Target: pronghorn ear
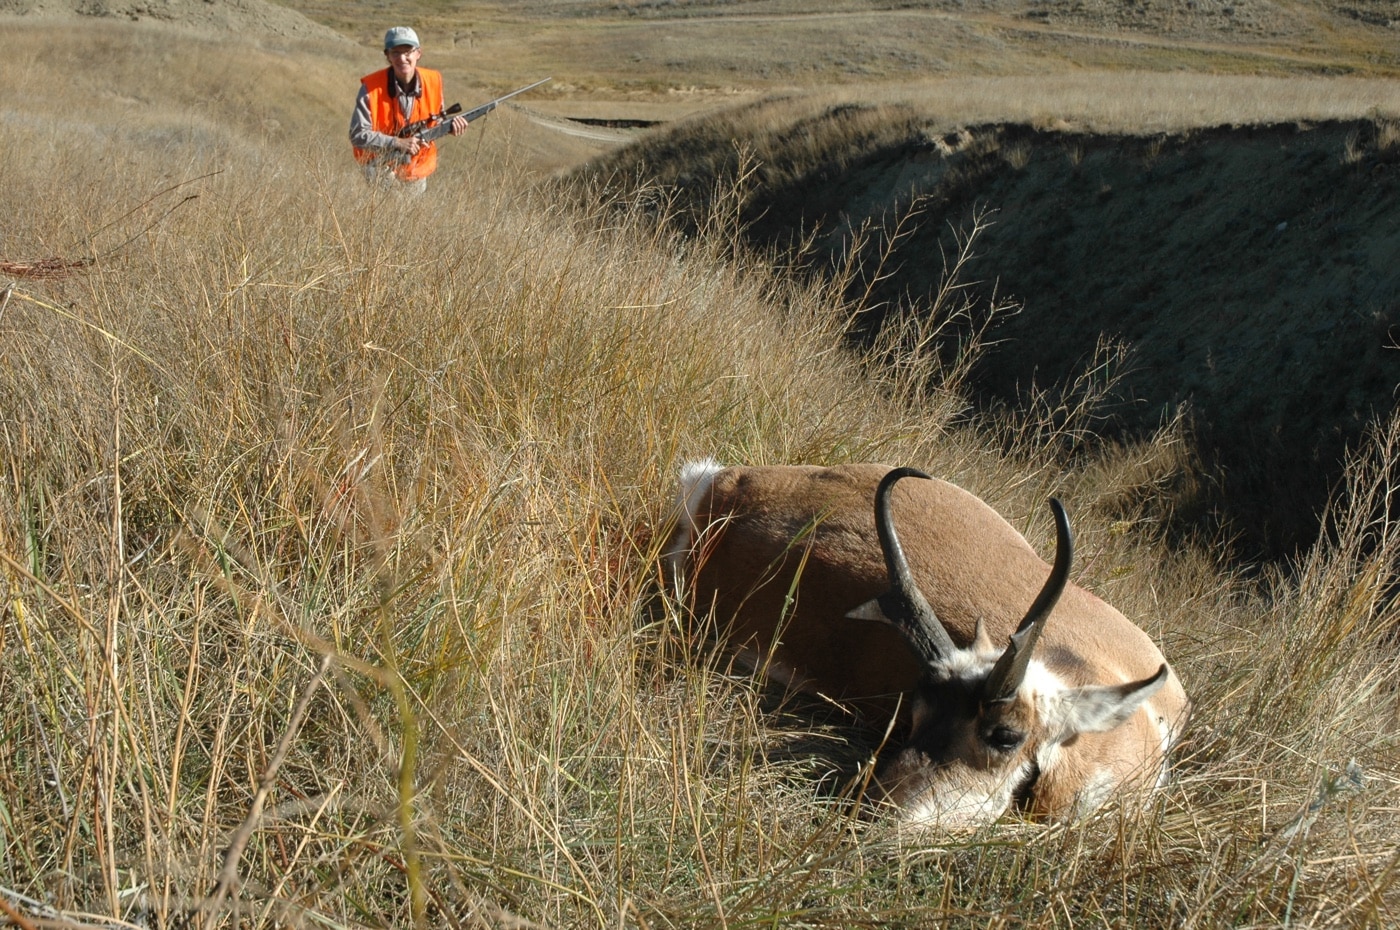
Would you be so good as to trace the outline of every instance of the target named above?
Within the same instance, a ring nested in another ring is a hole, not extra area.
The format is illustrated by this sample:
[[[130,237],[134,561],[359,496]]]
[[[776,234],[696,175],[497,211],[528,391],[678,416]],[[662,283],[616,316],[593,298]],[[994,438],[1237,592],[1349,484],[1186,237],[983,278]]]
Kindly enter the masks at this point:
[[[977,652],[987,652],[996,649],[982,619],[979,617],[976,622],[974,639],[970,647]]]
[[[1142,680],[1114,686],[1089,686],[1070,690],[1064,695],[1063,718],[1060,722],[1061,741],[1080,733],[1109,731],[1126,721],[1139,707],[1162,687],[1168,676],[1168,668],[1164,663],[1155,675]]]

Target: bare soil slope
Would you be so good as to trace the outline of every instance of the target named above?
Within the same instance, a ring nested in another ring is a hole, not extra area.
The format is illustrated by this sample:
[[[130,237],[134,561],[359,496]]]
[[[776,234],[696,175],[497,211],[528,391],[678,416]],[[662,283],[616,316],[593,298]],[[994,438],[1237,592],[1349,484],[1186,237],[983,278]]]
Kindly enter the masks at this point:
[[[80,16],[84,18],[163,22],[200,29],[240,33],[258,36],[276,36],[301,39],[321,39],[338,42],[347,41],[332,29],[314,22],[298,12],[264,0],[141,0],[0,0],[0,14],[54,16]]]

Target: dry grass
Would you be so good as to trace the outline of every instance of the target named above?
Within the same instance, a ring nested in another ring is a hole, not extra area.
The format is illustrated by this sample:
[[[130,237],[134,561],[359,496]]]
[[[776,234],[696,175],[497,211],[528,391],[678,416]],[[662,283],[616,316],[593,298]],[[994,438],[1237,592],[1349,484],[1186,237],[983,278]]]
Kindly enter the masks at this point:
[[[1116,2],[1028,3],[1023,0],[990,0],[973,5],[947,0],[895,4],[848,0],[739,0],[629,3],[558,0],[501,3],[488,0],[408,0],[395,5],[395,15],[426,29],[430,45],[458,66],[495,73],[546,71],[591,94],[664,96],[682,89],[784,91],[811,86],[916,79],[928,76],[1049,75],[1093,71],[1208,72],[1247,75],[1353,74],[1386,77],[1400,69],[1391,30],[1380,21],[1358,19],[1354,3],[1337,10],[1322,2],[1280,3],[1258,0],[1131,6]],[[366,44],[383,32],[383,10],[371,4],[321,0],[288,0],[288,5]]]
[[[137,925],[561,927],[862,926],[1388,926],[1400,916],[1395,831],[1400,828],[1394,526],[1373,520],[1396,454],[1394,431],[1380,437],[1336,512],[1339,543],[1320,549],[1297,576],[1251,585],[1219,573],[1205,550],[1166,551],[1107,502],[1147,493],[1179,468],[1172,439],[1066,466],[1064,437],[1085,437],[1092,406],[1050,407],[1048,421],[1009,440],[957,426],[957,381],[926,384],[936,362],[917,352],[874,363],[843,348],[844,310],[826,289],[799,286],[736,253],[723,210],[706,238],[674,238],[641,206],[580,214],[526,189],[509,164],[408,203],[364,191],[336,139],[289,132],[274,150],[172,132],[154,157],[136,133],[79,126],[104,144],[75,145],[75,128],[23,113],[0,139],[4,258],[102,256],[85,274],[12,284],[0,309],[0,785],[0,898],[20,925]],[[1044,544],[1043,497],[1053,489],[1073,504],[1085,554],[1079,576],[1161,637],[1198,704],[1173,783],[1146,811],[1114,807],[1087,824],[1054,827],[1008,822],[971,837],[904,835],[846,803],[840,789],[873,737],[765,695],[688,636],[685,619],[655,593],[656,554],[677,463],[703,453],[741,462],[895,460],[922,464],[979,491]],[[238,876],[218,910],[201,910],[228,859]],[[42,103],[78,112],[78,91]],[[226,854],[244,822],[253,827],[237,857]],[[918,332],[887,344],[924,347]]]

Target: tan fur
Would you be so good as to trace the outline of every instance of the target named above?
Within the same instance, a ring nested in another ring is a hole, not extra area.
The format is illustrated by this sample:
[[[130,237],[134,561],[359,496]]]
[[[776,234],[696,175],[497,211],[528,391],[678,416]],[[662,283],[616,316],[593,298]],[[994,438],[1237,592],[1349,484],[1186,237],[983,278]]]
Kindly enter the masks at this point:
[[[841,466],[689,467],[682,483],[683,510],[670,550],[681,588],[698,615],[712,615],[731,646],[772,655],[802,688],[847,701],[878,723],[888,719],[896,696],[914,691],[920,680],[920,665],[901,634],[887,625],[847,618],[844,614],[883,592],[889,584],[874,524],[873,495],[888,466],[866,464]],[[958,647],[971,645],[979,619],[996,649],[1002,648],[1049,575],[1049,566],[1011,525],[977,497],[945,481],[905,480],[895,486],[892,506],[901,541],[920,588]],[[1044,791],[1037,794],[1033,810],[1053,816],[1070,814],[1081,802],[1079,792],[1096,783],[1153,786],[1164,762],[1161,720],[1175,733],[1184,722],[1188,702],[1174,671],[1163,686],[1125,723],[1106,733],[1084,733],[1047,754],[1057,771],[1043,773]],[[1065,686],[1116,685],[1153,676],[1165,661],[1148,636],[1103,600],[1070,583],[1048,619],[1034,656]]]

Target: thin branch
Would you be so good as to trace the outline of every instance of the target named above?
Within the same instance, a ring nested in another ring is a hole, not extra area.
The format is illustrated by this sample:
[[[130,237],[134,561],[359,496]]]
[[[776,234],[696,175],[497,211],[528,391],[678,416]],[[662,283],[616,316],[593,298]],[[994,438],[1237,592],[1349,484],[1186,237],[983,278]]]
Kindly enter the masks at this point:
[[[210,913],[218,909],[226,898],[230,889],[237,880],[239,863],[247,844],[260,823],[265,803],[275,785],[277,773],[284,762],[310,702],[332,662],[332,656],[328,653],[322,657],[318,670],[301,694],[274,755],[265,769],[247,816],[233,837],[226,851],[215,887],[199,908],[201,912]]]
[[[184,180],[171,185],[155,193],[120,216],[99,227],[88,235],[89,241],[109,228],[119,223],[166,194],[180,188],[221,174],[224,169],[219,169],[200,176]],[[199,195],[188,195],[163,215],[162,219],[179,206]],[[98,257],[105,257],[128,243],[123,242],[121,246],[109,250]]]

